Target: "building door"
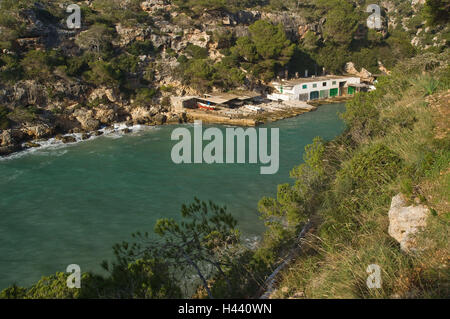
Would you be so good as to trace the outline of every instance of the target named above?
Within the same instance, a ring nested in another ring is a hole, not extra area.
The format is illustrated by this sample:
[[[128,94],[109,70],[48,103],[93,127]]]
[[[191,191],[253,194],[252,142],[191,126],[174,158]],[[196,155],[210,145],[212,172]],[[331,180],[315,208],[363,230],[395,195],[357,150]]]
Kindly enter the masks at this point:
[[[349,86],[348,89],[348,93],[349,95],[353,95],[355,92],[355,88],[351,86]]]
[[[339,96],[341,96],[345,94],[345,89],[344,91],[345,84],[348,82],[344,81],[343,82],[339,82]]]
[[[320,92],[320,96],[321,100],[323,98],[328,98],[328,92],[329,94],[328,90],[321,90]]]
[[[330,89],[330,97],[334,97],[338,95],[338,88],[332,88],[334,89]]]
[[[310,100],[314,100],[319,98],[319,91],[312,91],[310,94]]]

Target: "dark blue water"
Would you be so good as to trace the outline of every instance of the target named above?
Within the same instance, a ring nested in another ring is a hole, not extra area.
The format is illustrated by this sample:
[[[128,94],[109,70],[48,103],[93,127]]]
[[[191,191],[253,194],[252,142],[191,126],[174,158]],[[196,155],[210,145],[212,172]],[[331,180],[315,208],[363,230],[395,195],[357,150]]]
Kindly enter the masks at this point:
[[[60,271],[64,272],[68,264],[79,264],[82,271],[100,271],[99,262],[112,257],[112,244],[130,239],[130,234],[137,231],[152,231],[155,221],[160,217],[179,218],[180,205],[191,202],[194,197],[227,205],[229,211],[238,219],[240,228],[245,237],[251,238],[260,235],[264,229],[257,210],[257,203],[262,196],[272,196],[276,194],[277,184],[289,182],[289,171],[296,165],[301,164],[304,147],[318,135],[329,141],[342,132],[344,126],[337,113],[344,110],[344,104],[320,106],[317,111],[266,125],[269,129],[277,126],[280,130],[280,169],[276,175],[260,175],[260,164],[243,164],[209,165],[205,164],[175,165],[170,156],[172,147],[177,143],[170,139],[174,126],[153,128],[119,138],[105,137],[57,149],[43,149],[11,159],[0,160],[0,290],[14,283],[27,286],[47,275]]]

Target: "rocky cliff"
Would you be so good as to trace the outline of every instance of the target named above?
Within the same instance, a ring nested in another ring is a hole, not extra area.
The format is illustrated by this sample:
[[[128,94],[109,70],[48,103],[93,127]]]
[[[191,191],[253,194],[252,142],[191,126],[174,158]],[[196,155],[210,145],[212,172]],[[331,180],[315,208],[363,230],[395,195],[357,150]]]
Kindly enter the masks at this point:
[[[249,8],[212,8],[183,7],[180,1],[155,0],[137,1],[98,0],[77,2],[81,9],[81,28],[71,29],[66,25],[68,1],[49,1],[43,0],[33,3],[24,0],[6,4],[2,14],[4,18],[0,24],[1,43],[0,66],[3,75],[0,79],[0,104],[3,116],[0,120],[1,143],[0,156],[20,149],[25,141],[65,133],[90,131],[121,121],[130,123],[149,124],[183,121],[184,117],[171,112],[169,96],[199,93],[197,88],[187,84],[179,72],[180,58],[191,59],[204,54],[210,64],[221,62],[225,57],[229,58],[230,43],[249,35],[249,26],[260,19],[282,25],[289,41],[299,45],[299,52],[303,52],[302,46],[313,35],[316,41],[322,41],[327,18],[319,15],[325,12],[315,8],[315,0],[309,0],[288,8],[270,9],[260,6]],[[395,1],[386,1],[382,3],[388,15],[387,22],[380,34],[385,34],[388,27],[399,26],[399,8]],[[256,79],[245,67],[245,62],[234,71],[246,78],[236,86],[254,88]],[[288,64],[288,68],[294,68],[307,60],[300,57],[299,62]],[[428,32],[420,29],[420,21],[416,36]],[[223,70],[231,69],[226,66],[213,77],[220,77]],[[402,20],[401,26],[407,30],[407,22]],[[225,88],[212,86],[213,91]],[[285,69],[281,69],[279,75],[285,75]],[[420,45],[420,40],[414,40],[414,44]],[[414,14],[409,18],[418,20]],[[321,63],[319,57],[315,67]],[[315,60],[313,55],[307,59]]]

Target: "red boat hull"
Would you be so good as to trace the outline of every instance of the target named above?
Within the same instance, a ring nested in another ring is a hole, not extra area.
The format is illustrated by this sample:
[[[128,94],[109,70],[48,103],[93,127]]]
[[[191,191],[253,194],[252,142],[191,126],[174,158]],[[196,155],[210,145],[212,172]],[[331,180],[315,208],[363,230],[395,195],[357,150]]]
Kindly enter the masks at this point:
[[[198,108],[209,110],[214,110],[217,109],[213,106],[206,105],[201,103],[198,103]]]

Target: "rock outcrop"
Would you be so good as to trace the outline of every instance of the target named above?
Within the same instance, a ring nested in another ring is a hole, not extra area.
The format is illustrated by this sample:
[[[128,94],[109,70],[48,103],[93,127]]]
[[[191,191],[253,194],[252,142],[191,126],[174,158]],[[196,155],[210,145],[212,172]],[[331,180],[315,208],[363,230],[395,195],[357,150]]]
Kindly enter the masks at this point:
[[[92,91],[90,95],[89,96],[89,101],[93,101],[98,100],[105,99],[105,98],[111,102],[116,102],[118,99],[117,93],[112,89],[104,87],[100,87]]]
[[[355,64],[352,62],[348,62],[345,66],[345,72],[351,75],[354,75],[360,77],[362,81],[372,82],[374,81],[374,77],[373,76],[369,71],[364,68],[362,68],[359,72],[356,68]]]
[[[403,194],[399,194],[393,198],[389,212],[389,235],[399,242],[402,250],[406,252],[417,250],[417,244],[415,239],[415,235],[426,227],[427,223],[427,219],[430,214],[430,212],[428,208],[422,205],[414,206],[408,206],[407,202]]]
[[[8,155],[14,152],[19,151],[22,149],[21,143],[22,141],[25,137],[23,132],[19,130],[13,130],[10,129],[6,130],[0,131],[0,156],[7,155]]]
[[[120,23],[116,25],[116,31],[120,38],[120,39],[116,44],[120,46],[125,46],[132,42],[132,41],[137,40],[141,41],[147,38],[150,33],[151,33],[151,29],[149,28],[145,28],[125,27]]]
[[[47,124],[37,124],[33,125],[28,125],[23,128],[22,131],[31,138],[34,139],[48,138],[54,134],[54,128]]]
[[[131,110],[130,113],[133,123],[138,124],[145,124],[150,122],[152,117],[152,113],[151,112],[148,108],[144,107],[136,107]]]
[[[95,119],[99,121],[101,122],[99,123],[106,125],[110,125],[117,121],[119,117],[118,111],[118,107],[114,105],[109,106],[101,104],[96,108],[95,109]]]
[[[96,119],[93,111],[91,110],[79,109],[74,112],[74,116],[76,119],[80,124],[82,129],[88,131],[92,131],[96,130],[100,128],[100,121]]]

